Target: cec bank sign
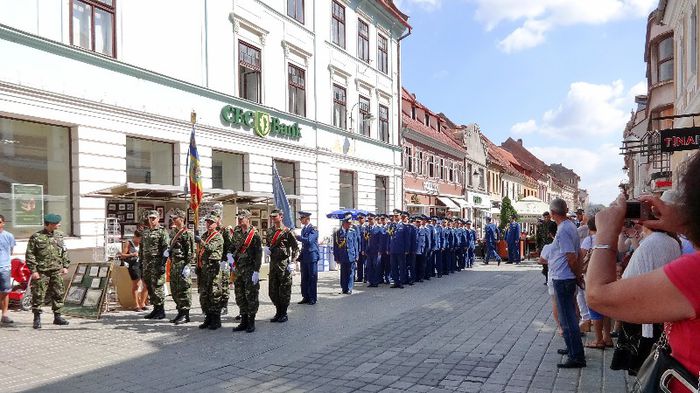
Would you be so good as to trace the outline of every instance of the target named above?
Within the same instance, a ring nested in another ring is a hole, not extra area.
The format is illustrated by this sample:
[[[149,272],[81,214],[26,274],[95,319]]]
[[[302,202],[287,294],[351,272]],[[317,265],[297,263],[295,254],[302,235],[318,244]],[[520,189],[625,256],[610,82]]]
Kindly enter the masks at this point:
[[[273,136],[282,138],[297,139],[301,138],[301,130],[298,123],[290,124],[282,123],[280,119],[276,117],[272,117],[269,113],[258,111],[249,111],[229,105],[225,105],[221,111],[221,118],[224,123],[230,126],[240,126],[254,130],[255,134],[261,137]]]

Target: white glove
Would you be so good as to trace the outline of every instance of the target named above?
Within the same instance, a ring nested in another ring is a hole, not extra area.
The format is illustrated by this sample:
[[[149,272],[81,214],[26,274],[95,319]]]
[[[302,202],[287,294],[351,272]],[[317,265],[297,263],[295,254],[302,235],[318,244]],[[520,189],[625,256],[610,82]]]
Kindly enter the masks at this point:
[[[268,247],[264,247],[263,249],[264,253],[266,256],[270,256],[270,248]]]
[[[220,270],[225,271],[227,271],[229,266],[227,261],[221,261],[220,264]]]
[[[170,254],[169,253],[169,249],[165,249],[167,250],[164,250],[163,255],[163,257],[168,258]]]
[[[191,269],[189,265],[185,265],[182,271],[182,276],[184,279],[188,279],[191,275]]]
[[[232,254],[231,253],[226,253],[227,261],[231,267],[234,263],[234,259]]]
[[[287,270],[289,273],[293,273],[295,270],[295,264],[293,263],[289,263],[287,266]]]
[[[252,277],[252,281],[254,285],[258,284],[259,280],[259,272],[253,272]]]

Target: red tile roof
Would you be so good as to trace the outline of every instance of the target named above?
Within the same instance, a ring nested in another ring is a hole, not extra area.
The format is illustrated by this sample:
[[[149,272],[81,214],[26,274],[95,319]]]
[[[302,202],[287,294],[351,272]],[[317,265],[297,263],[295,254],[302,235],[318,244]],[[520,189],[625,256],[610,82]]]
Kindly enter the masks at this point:
[[[523,146],[521,140],[516,141],[509,137],[505,142],[501,144],[502,148],[510,152],[515,157],[522,167],[531,172],[531,176],[538,180],[541,179],[545,179],[550,172],[548,165],[536,157]]]
[[[408,22],[409,16],[404,13],[398,9],[393,0],[378,0],[376,1],[386,8],[390,13],[394,14],[401,23],[410,30],[412,29]]]
[[[458,150],[466,155],[466,149],[451,136],[451,130],[447,129],[439,130],[428,126],[416,119],[413,119],[410,114],[406,114],[402,109],[402,122],[403,126],[450,147]],[[402,100],[422,110],[438,122],[441,120],[445,121],[444,117],[437,114],[418,101],[415,96],[404,87],[402,87]]]

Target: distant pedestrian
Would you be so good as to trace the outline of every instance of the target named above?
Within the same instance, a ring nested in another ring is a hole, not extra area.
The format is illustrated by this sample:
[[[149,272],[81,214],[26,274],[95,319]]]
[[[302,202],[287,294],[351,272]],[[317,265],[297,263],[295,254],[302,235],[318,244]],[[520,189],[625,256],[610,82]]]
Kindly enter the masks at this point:
[[[140,230],[136,230],[133,235],[132,239],[127,240],[123,245],[122,253],[120,256],[122,260],[128,264],[127,270],[132,281],[132,293],[136,305],[134,311],[145,311],[148,294],[145,284],[142,279],[142,266],[139,257],[139,250],[141,246],[142,234]]]
[[[2,316],[0,322],[4,324],[10,324],[14,321],[8,316],[9,294],[12,290],[11,279],[11,256],[16,245],[14,236],[9,232],[4,230],[5,222],[5,217],[0,214],[0,307],[2,310]]]

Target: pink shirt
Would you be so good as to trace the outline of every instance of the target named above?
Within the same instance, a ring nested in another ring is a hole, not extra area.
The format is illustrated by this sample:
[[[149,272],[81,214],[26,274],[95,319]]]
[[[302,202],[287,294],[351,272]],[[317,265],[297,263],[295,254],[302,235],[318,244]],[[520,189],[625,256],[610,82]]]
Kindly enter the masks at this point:
[[[682,257],[664,266],[664,271],[668,278],[687,299],[693,307],[696,313],[696,318],[672,323],[669,339],[673,356],[693,374],[697,376],[700,372],[700,317],[700,297],[700,286],[697,281],[700,276],[700,253],[696,252]],[[673,392],[683,392],[688,390],[673,383]]]

